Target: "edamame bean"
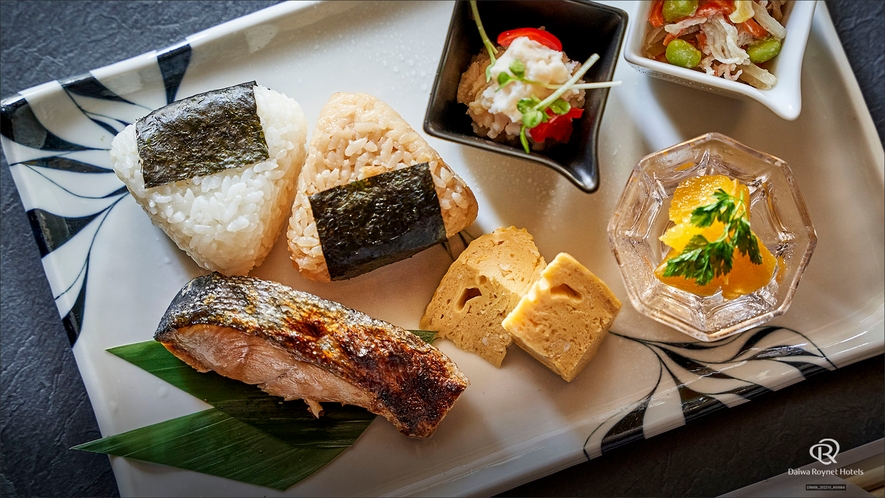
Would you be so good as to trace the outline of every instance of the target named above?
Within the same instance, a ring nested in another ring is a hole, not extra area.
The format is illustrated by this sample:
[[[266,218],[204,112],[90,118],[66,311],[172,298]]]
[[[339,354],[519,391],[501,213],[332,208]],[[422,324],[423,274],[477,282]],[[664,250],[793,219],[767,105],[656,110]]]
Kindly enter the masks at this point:
[[[665,0],[663,4],[663,17],[668,22],[675,22],[694,14],[698,6],[698,0]]]
[[[693,68],[697,66],[701,59],[702,55],[701,51],[697,49],[689,43],[680,39],[675,39],[668,44],[666,50],[666,57],[669,63],[678,66],[688,68]]]
[[[751,61],[756,64],[767,62],[779,54],[782,44],[780,40],[772,38],[761,40],[750,44],[747,48],[747,52]]]

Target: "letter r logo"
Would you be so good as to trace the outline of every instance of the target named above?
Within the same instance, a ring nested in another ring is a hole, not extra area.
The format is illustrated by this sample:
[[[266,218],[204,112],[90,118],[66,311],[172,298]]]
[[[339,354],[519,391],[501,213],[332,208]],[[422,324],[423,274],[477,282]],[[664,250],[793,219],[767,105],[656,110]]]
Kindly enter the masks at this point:
[[[829,465],[837,463],[835,457],[840,451],[839,443],[835,439],[826,438],[821,440],[816,444],[810,447],[809,453],[814,458],[825,465]]]

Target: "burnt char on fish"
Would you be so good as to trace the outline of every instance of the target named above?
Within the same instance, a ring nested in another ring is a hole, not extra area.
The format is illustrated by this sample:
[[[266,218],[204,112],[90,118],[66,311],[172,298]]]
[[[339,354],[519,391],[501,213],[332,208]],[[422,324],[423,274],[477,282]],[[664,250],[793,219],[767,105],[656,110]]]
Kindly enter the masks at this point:
[[[227,277],[215,273],[193,279],[180,290],[162,318],[155,336],[170,352],[201,372],[212,370],[234,379],[257,385],[270,394],[290,399],[304,399],[316,415],[321,402],[337,402],[361,406],[388,419],[403,434],[420,437],[430,436],[469,382],[452,361],[438,350],[408,331],[331,301],[272,282],[249,277]]]

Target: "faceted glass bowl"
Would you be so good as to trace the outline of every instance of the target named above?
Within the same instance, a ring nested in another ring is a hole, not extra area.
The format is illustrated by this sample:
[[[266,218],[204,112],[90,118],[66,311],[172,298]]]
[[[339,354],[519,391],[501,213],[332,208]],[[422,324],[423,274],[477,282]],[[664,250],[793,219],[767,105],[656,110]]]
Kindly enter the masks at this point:
[[[804,201],[789,167],[783,160],[750,148],[718,133],[710,133],[644,157],[634,168],[608,226],[609,244],[617,260],[631,303],[641,313],[703,341],[717,340],[759,325],[785,313],[789,307],[801,277],[815,248],[817,238]],[[720,293],[705,297],[692,294],[667,285],[655,278],[654,271],[671,249],[658,239],[671,225],[668,214],[673,192],[682,180],[696,176],[721,174],[736,179],[748,187],[750,192],[752,230],[777,259],[774,276],[766,286],[753,293],[727,301]]]

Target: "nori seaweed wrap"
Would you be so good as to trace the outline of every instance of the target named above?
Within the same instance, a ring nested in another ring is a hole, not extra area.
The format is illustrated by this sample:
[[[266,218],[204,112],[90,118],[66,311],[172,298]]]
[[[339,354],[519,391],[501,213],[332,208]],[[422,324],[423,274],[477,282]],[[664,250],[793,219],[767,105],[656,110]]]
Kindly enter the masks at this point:
[[[294,200],[297,178],[306,156],[307,122],[299,103],[288,97],[253,82],[188,97],[157,110],[127,126],[112,141],[110,155],[114,171],[154,224],[161,229],[202,268],[230,275],[244,275],[263,262],[278,236]]]
[[[413,255],[446,239],[446,231],[428,163],[423,163],[384,173],[310,195],[310,204],[316,223],[323,252],[331,280],[347,279]]]
[[[308,148],[308,156],[300,175],[287,234],[291,259],[303,276],[311,280],[324,281],[347,279],[409,257],[464,230],[476,219],[478,208],[474,195],[464,182],[408,123],[384,102],[368,94],[337,93],[332,96],[321,111]]]
[[[254,89],[256,83],[254,81],[199,94],[170,104],[154,111],[136,122],[136,135],[145,189],[174,182],[212,174],[231,168],[236,168],[266,160],[270,155],[257,111]]]

